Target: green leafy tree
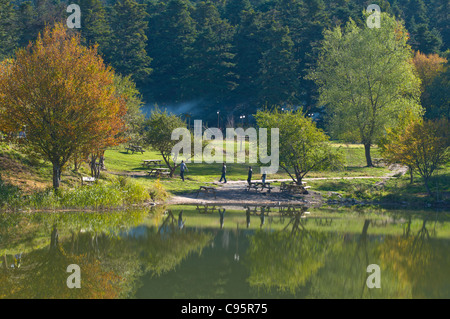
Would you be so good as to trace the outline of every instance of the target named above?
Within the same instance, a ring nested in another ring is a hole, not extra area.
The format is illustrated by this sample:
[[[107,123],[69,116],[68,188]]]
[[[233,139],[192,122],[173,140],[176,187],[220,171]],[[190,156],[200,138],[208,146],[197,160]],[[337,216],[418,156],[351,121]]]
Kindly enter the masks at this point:
[[[400,115],[399,123],[394,127],[390,127],[386,129],[386,134],[379,140],[379,146],[384,160],[389,164],[401,164],[407,166],[410,174],[410,183],[412,184],[414,180],[414,160],[411,153],[408,150],[408,144],[412,141],[405,140],[404,134],[403,134],[412,123],[423,120],[410,112],[406,112]]]
[[[258,112],[255,116],[257,125],[268,129],[268,131],[272,128],[278,128],[280,136],[279,149],[279,154],[280,166],[292,179],[297,185],[302,185],[302,180],[304,176],[313,170],[317,170],[326,169],[332,167],[337,167],[341,165],[342,161],[340,154],[333,150],[329,142],[328,136],[321,130],[317,128],[311,118],[305,117],[301,111],[269,111],[265,110]]]
[[[117,74],[114,78],[114,84],[116,88],[116,95],[125,99],[127,108],[127,112],[123,118],[126,125],[126,129],[123,133],[124,139],[136,145],[141,145],[143,137],[141,130],[146,116],[142,113],[141,108],[144,103],[141,95],[134,82],[131,78],[131,76],[124,77]]]
[[[415,73],[414,67],[410,61],[412,56],[411,50],[407,43],[407,34],[402,24],[387,14],[381,14],[381,28],[358,27],[353,21],[348,22],[344,29],[338,27],[326,32],[322,45],[322,50],[316,69],[310,73],[309,78],[314,79],[319,88],[319,103],[326,107],[329,118],[330,131],[333,137],[352,142],[359,142],[364,145],[367,166],[373,166],[370,151],[371,145],[377,142],[384,133],[386,127],[394,126],[398,120],[399,114],[408,110],[415,114],[420,114],[422,109],[419,103],[420,95],[420,81]]]
[[[173,147],[180,141],[172,140],[172,133],[175,129],[182,128],[186,128],[186,123],[179,117],[166,111],[168,110],[162,111],[157,107],[151,112],[151,116],[144,122],[144,142],[152,148],[160,153],[170,171],[170,177],[172,177],[179,164],[174,156],[178,154],[172,154]]]

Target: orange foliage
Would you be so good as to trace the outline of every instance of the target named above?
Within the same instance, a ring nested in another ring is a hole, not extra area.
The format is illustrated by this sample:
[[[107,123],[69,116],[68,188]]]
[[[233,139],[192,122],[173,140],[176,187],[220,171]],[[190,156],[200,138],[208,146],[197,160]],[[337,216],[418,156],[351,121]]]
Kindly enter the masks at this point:
[[[111,68],[106,66],[94,47],[88,48],[80,45],[80,35],[69,35],[62,24],[58,24],[51,30],[48,26],[34,43],[30,44],[27,48],[18,50],[14,59],[0,65],[0,130],[7,132],[19,131],[25,127],[28,144],[59,168],[66,163],[75,152],[88,149],[94,152],[122,142],[118,136],[125,128],[124,117],[127,111],[125,98],[116,94],[114,83],[114,73]]]
[[[419,76],[422,81],[422,87],[424,88],[431,84],[433,80],[438,74],[444,70],[444,66],[447,61],[446,59],[441,57],[437,54],[432,54],[428,55],[424,54],[419,51],[417,51],[413,59],[413,63],[415,66]]]

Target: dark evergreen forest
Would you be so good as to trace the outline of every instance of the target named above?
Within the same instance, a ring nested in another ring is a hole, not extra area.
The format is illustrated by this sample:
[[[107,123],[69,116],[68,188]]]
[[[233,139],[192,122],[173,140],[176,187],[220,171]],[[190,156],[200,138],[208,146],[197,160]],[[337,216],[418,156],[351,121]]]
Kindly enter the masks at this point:
[[[428,54],[436,53],[448,58],[450,36],[448,18],[450,0],[383,0],[379,1],[345,0],[326,1],[322,0],[209,0],[205,1],[173,0],[74,0],[68,1],[48,0],[18,1],[0,0],[0,60],[11,56],[15,49],[26,46],[47,25],[66,20],[70,13],[65,12],[69,3],[79,4],[81,9],[81,28],[72,32],[80,32],[85,45],[98,44],[98,49],[105,61],[122,75],[130,75],[137,85],[146,103],[156,103],[162,106],[178,106],[180,112],[200,114],[204,119],[216,120],[218,110],[225,120],[251,114],[263,106],[301,106],[307,112],[317,112],[317,91],[313,82],[304,78],[308,71],[316,63],[324,30],[343,24],[352,19],[360,25],[365,24],[363,11],[371,3],[378,4],[383,12],[388,12],[404,22],[410,36],[409,43],[413,50]]]

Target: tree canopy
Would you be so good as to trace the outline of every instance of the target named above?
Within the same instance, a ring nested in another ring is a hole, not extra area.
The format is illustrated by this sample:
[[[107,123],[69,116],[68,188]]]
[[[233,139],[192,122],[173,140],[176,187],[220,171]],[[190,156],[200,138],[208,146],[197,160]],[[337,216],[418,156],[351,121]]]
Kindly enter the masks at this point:
[[[301,111],[270,111],[266,110],[257,112],[256,117],[258,127],[267,128],[269,132],[271,128],[279,128],[279,155],[280,167],[287,172],[294,182],[301,186],[303,177],[312,170],[318,170],[333,167],[338,167],[341,163],[340,155],[334,151],[329,143],[328,137],[322,130],[317,128],[311,118],[305,117]]]
[[[207,112],[211,107],[235,117],[244,114],[253,114],[260,106],[288,105],[301,106],[308,112],[320,112],[322,104],[317,100],[319,85],[306,76],[310,68],[316,66],[320,52],[320,43],[324,38],[324,31],[345,25],[350,19],[360,28],[365,28],[366,16],[362,13],[367,7],[367,1],[353,0],[326,2],[322,0],[227,1],[159,0],[152,1],[120,0],[103,1],[99,0],[77,0],[72,2],[80,5],[82,12],[81,18],[82,28],[70,30],[81,34],[82,44],[91,45],[98,44],[98,50],[105,62],[123,76],[131,76],[146,102],[170,107],[190,103],[200,106],[195,111],[207,121],[214,120],[215,112]],[[443,56],[448,48],[449,28],[447,18],[448,0],[383,0],[377,2],[383,12],[405,23],[405,42],[416,51]],[[0,59],[11,56],[15,48],[23,47],[34,41],[45,26],[66,21],[68,0],[13,1],[2,0],[0,7],[0,39],[2,43]],[[445,101],[444,90],[433,87],[430,93],[433,110],[441,111]],[[443,73],[434,83],[441,89],[446,80]]]
[[[407,33],[402,24],[387,14],[381,14],[382,23],[380,28],[358,27],[354,21],[348,22],[344,28],[339,27],[326,31],[317,67],[310,73],[310,78],[315,80],[319,87],[319,103],[326,107],[330,131],[333,138],[364,144],[365,148],[367,166],[372,166],[370,147],[385,133],[385,128],[396,124],[401,113],[407,110],[415,114],[420,114],[422,110],[419,99],[420,93],[420,81],[416,75],[414,67],[411,61],[412,53],[407,41]]]
[[[60,184],[61,170],[75,152],[87,148],[93,152],[98,152],[121,141],[118,134],[125,129],[124,117],[127,111],[125,98],[117,95],[114,83],[114,74],[110,67],[105,66],[95,47],[88,48],[81,45],[79,35],[70,36],[62,24],[58,24],[52,30],[49,26],[30,47],[17,51],[15,59],[4,61],[0,70],[0,123],[3,131],[12,132],[25,131],[29,147],[53,164],[53,186],[56,190]]]

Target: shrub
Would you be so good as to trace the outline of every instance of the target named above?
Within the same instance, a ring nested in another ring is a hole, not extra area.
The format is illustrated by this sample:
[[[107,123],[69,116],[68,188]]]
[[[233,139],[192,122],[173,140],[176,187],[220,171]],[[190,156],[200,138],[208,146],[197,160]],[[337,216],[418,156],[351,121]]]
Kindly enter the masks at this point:
[[[170,196],[169,193],[168,193],[160,182],[159,178],[150,188],[149,191],[150,196],[153,201],[162,201],[166,199]]]

